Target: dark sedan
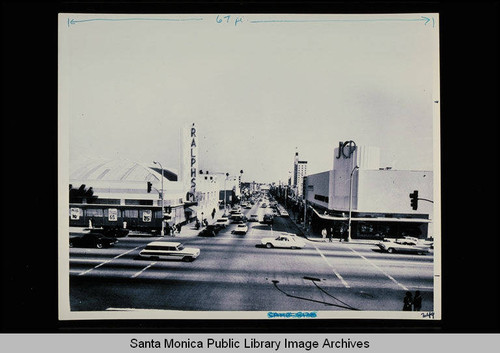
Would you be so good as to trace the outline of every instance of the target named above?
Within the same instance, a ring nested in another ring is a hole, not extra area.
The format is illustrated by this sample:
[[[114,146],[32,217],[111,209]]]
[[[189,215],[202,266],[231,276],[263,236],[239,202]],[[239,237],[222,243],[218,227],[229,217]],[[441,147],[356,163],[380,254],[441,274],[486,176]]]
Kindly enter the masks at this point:
[[[222,228],[223,227],[217,224],[212,224],[214,225],[209,225],[201,231],[198,235],[199,236],[211,237],[215,237],[217,234]]]
[[[91,233],[87,233],[82,236],[70,238],[69,243],[69,247],[83,247],[85,248],[92,247],[100,249],[105,247],[109,247],[113,245],[119,241],[115,238],[107,237],[100,234]]]

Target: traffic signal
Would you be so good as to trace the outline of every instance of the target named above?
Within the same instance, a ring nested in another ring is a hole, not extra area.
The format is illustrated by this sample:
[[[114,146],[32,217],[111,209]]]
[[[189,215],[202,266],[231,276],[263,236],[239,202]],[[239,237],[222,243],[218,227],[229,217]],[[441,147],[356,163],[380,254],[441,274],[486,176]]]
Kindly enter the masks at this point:
[[[147,185],[147,192],[150,193],[152,189],[152,182],[149,182],[148,180]]]
[[[416,189],[414,192],[409,194],[410,198],[410,204],[413,210],[417,210],[418,206],[418,192]]]

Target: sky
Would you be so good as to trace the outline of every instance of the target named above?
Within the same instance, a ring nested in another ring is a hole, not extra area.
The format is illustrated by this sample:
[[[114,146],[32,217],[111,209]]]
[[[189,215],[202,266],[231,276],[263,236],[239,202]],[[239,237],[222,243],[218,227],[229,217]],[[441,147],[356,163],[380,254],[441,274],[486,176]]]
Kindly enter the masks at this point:
[[[124,158],[146,163],[159,160],[166,169],[179,170],[181,127],[193,123],[197,125],[199,152],[199,169],[236,175],[243,169],[243,181],[272,182],[285,181],[292,170],[295,151],[308,163],[308,175],[333,168],[334,150],[340,141],[353,140],[359,146],[376,146],[380,148],[382,166],[413,170],[433,170],[435,140],[433,134],[437,120],[434,100],[439,100],[437,62],[438,15],[314,15],[232,15],[228,18],[223,15],[102,15],[61,14],[59,30],[59,120],[65,122],[70,161],[85,157]],[[268,19],[275,22],[251,22]]]

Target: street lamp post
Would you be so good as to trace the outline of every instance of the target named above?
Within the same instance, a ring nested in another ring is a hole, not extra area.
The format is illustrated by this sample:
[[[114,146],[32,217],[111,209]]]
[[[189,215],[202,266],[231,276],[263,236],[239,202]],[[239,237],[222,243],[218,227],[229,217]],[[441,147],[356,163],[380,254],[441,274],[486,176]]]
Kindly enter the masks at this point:
[[[306,230],[307,225],[306,221],[307,215],[307,200],[304,200],[304,229]]]
[[[226,185],[227,179],[229,175],[229,173],[226,173],[225,177],[224,190],[224,216],[226,216],[226,208],[227,210],[226,201]]]
[[[240,190],[240,202],[243,198],[242,187],[242,180],[243,170],[240,170],[239,186]]]
[[[351,172],[350,177],[350,183],[349,202],[349,209],[348,228],[348,236],[347,240],[348,242],[351,241],[351,222],[352,202],[352,180],[354,172],[360,168],[357,166],[355,166]]]
[[[164,213],[164,198],[163,179],[163,168],[161,164],[157,161],[153,161],[154,164],[158,164],[160,166],[161,170],[161,212],[162,216],[161,229],[161,236],[164,236],[164,221],[163,217]]]

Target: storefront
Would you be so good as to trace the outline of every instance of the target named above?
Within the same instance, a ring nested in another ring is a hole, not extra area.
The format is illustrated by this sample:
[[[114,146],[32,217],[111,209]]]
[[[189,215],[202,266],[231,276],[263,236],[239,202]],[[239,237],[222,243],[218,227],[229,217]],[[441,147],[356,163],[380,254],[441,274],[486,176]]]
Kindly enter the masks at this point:
[[[378,148],[357,146],[351,140],[342,144],[335,151],[332,170],[310,175],[305,178],[305,196],[311,216],[309,220],[314,231],[319,232],[324,228],[333,229],[334,237],[339,237],[346,233],[351,220],[351,237],[368,239],[395,238],[406,236],[424,238],[433,237],[432,217],[433,213],[433,171],[405,170],[398,170],[388,167],[380,168],[380,153]],[[412,207],[410,196],[414,191],[418,191],[421,198],[417,210]]]

